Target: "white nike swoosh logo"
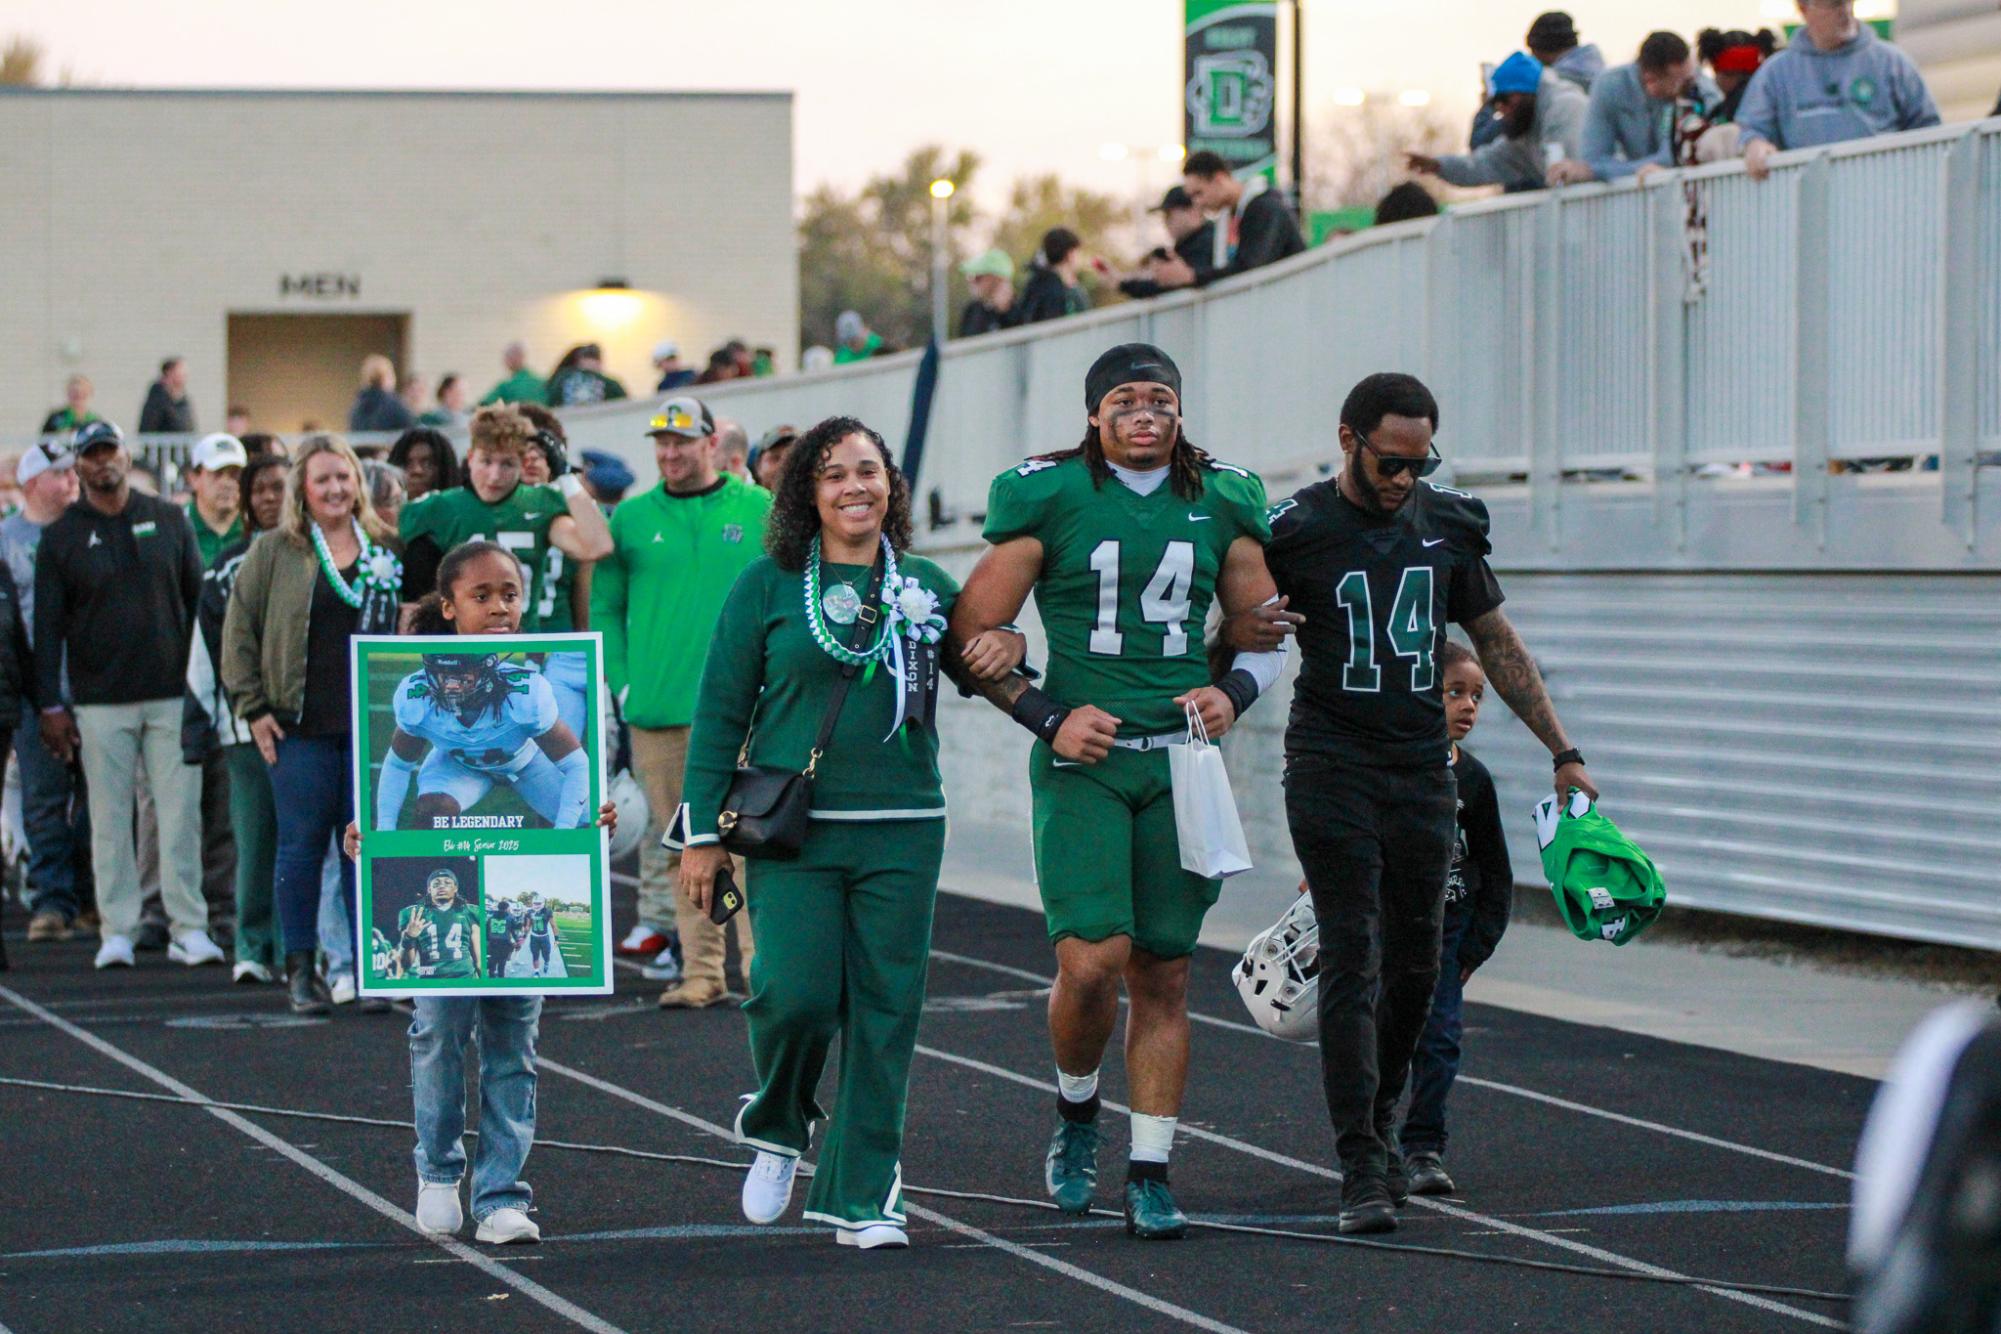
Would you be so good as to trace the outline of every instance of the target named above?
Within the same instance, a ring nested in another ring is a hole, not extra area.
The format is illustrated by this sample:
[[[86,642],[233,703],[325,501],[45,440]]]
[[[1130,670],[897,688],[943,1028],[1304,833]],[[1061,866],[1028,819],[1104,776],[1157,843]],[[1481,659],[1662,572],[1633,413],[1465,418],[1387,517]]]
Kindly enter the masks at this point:
[[[523,514],[524,521],[533,521],[541,516],[541,512],[535,511],[528,511]]]
[[[1192,513],[1188,515],[1189,522],[1199,522],[1208,521],[1215,516],[1201,515]]]
[[[1447,539],[1432,539],[1422,541],[1422,546],[1427,549],[1434,547],[1444,542]]]

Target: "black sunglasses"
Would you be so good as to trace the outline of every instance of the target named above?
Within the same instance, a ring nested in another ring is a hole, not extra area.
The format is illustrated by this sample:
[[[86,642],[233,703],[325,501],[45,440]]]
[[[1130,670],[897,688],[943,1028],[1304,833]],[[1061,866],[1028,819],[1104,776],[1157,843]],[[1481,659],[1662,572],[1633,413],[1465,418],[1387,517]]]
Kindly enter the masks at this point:
[[[1415,458],[1385,454],[1375,447],[1366,437],[1357,433],[1356,437],[1360,445],[1374,457],[1378,472],[1386,479],[1396,477],[1407,472],[1418,478],[1431,476],[1443,462],[1435,443],[1430,443],[1428,456]]]

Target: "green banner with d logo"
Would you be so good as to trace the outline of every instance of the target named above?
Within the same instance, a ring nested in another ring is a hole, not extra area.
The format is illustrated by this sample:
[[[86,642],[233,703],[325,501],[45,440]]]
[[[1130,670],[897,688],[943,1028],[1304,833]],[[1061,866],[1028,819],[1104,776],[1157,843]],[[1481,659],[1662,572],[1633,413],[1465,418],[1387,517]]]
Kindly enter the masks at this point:
[[[1224,159],[1240,179],[1262,174],[1276,180],[1275,118],[1277,95],[1277,4],[1242,0],[1186,0],[1184,140],[1188,153],[1210,150]]]

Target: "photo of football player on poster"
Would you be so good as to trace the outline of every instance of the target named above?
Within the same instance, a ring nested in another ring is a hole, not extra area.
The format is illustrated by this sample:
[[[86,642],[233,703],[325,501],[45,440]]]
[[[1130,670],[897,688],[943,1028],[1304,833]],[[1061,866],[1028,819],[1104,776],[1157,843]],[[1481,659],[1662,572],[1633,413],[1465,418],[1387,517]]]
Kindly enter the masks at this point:
[[[498,786],[512,791],[547,827],[583,827],[590,804],[590,760],[579,735],[560,718],[557,698],[547,673],[511,663],[492,652],[424,653],[421,668],[401,678],[390,701],[395,723],[376,786],[375,828],[430,829],[482,826],[522,827],[526,816],[467,817],[468,812]]]

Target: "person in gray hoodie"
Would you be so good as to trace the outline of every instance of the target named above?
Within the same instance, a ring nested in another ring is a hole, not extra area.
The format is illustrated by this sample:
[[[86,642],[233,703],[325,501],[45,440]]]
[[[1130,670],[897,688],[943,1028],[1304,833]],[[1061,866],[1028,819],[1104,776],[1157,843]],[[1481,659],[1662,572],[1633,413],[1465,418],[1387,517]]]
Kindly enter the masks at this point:
[[[1913,61],[1898,48],[1878,38],[1871,28],[1856,21],[1853,0],[1797,0],[1805,28],[1786,49],[1764,64],[1747,89],[1738,113],[1747,171],[1755,179],[1766,179],[1775,153],[1939,125],[1940,115]]]
[[[1571,15],[1562,11],[1549,11],[1538,15],[1531,25],[1524,39],[1525,50],[1553,74],[1575,85],[1588,96],[1595,81],[1607,68],[1598,45],[1581,43]],[[1504,129],[1488,101],[1482,104],[1473,121],[1469,148],[1476,150],[1500,137]]]
[[[1554,162],[1578,156],[1587,99],[1575,86],[1553,74],[1526,52],[1515,52],[1495,70],[1492,82],[1493,106],[1504,123],[1503,136],[1470,153],[1438,158],[1410,151],[1405,156],[1412,171],[1436,175],[1450,183],[1463,186],[1502,185],[1511,190],[1543,188],[1548,167]]]
[[[1723,97],[1713,81],[1701,73],[1696,54],[1679,34],[1658,30],[1644,39],[1635,62],[1606,71],[1593,85],[1582,136],[1581,159],[1567,159],[1549,168],[1548,184],[1555,186],[1592,180],[1615,181],[1637,173],[1647,166],[1672,167],[1674,147],[1673,125],[1679,104],[1698,112],[1719,105]]]

